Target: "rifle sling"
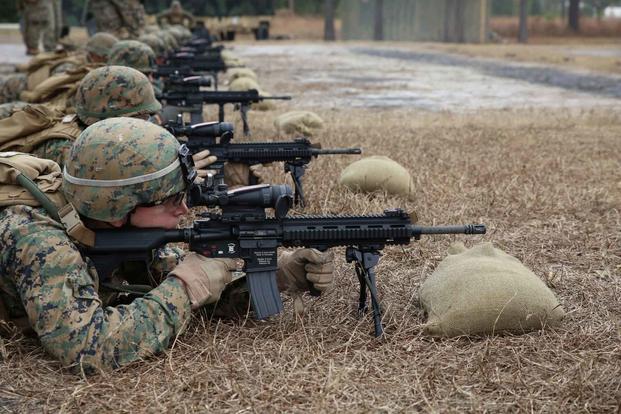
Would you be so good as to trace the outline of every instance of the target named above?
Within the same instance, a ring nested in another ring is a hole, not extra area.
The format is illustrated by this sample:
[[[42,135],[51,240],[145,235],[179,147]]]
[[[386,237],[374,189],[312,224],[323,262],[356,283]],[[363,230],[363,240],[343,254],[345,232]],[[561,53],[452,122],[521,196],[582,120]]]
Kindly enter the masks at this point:
[[[39,188],[34,181],[24,174],[20,172],[16,178],[18,183],[32,194],[32,195],[50,215],[53,219],[63,224],[68,235],[75,240],[87,246],[94,246],[95,233],[84,225],[74,207],[69,203],[59,209]]]

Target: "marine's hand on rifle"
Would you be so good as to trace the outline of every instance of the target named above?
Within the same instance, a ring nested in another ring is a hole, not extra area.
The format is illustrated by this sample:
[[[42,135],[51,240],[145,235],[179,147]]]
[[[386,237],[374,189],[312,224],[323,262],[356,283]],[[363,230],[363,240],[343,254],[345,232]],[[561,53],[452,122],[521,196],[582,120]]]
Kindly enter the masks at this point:
[[[195,182],[200,184],[204,179],[207,175],[215,173],[213,171],[207,168],[217,160],[216,156],[211,156],[209,150],[204,150],[199,152],[192,155],[195,166],[197,173],[197,178]]]
[[[180,264],[173,269],[169,276],[176,277],[183,281],[193,310],[197,309],[204,305],[214,303],[218,301],[226,285],[231,282],[232,278],[231,271],[236,269],[236,262],[232,259],[218,259],[208,258],[195,253],[189,253]]]
[[[262,163],[249,166],[242,163],[233,163],[227,162],[224,166],[224,175],[225,183],[230,188],[241,186],[245,186],[264,183],[265,181],[265,174]]]
[[[334,253],[330,250],[323,252],[310,248],[301,248],[294,251],[286,251],[282,252],[278,259],[278,264],[277,279],[280,290],[285,290],[291,293],[300,293],[313,290],[323,292],[332,285],[334,277]]]

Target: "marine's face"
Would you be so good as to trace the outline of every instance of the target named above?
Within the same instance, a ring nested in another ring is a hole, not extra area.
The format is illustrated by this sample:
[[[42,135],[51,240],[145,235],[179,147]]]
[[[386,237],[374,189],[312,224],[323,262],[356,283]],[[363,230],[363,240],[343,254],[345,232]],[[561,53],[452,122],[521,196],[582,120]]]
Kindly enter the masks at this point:
[[[177,199],[173,196],[161,204],[153,206],[137,206],[134,211],[129,217],[130,225],[141,228],[158,228],[173,229],[177,227],[182,216],[186,214],[189,210],[185,202],[185,198]]]

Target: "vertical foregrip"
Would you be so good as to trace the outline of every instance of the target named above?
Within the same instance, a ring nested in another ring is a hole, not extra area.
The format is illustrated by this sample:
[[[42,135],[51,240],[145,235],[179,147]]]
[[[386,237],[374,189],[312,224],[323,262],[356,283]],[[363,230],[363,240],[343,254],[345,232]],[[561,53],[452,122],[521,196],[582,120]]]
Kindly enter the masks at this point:
[[[247,285],[249,289],[250,296],[253,309],[256,315],[256,319],[264,319],[270,316],[275,315],[281,312],[283,307],[277,284],[275,271],[263,271],[257,272],[247,273]]]

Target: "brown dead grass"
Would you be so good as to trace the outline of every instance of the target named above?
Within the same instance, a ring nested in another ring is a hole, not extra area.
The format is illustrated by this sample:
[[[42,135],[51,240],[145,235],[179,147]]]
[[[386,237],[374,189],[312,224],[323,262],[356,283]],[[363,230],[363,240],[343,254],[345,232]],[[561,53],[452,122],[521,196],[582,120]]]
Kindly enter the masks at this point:
[[[356,157],[326,157],[314,161],[304,180],[308,194],[308,213],[367,213],[398,206],[416,210],[423,224],[486,223],[489,233],[482,237],[429,237],[403,248],[387,248],[378,268],[380,294],[389,311],[384,342],[373,339],[370,318],[356,319],[357,282],[352,268],[338,255],[335,287],[321,299],[307,299],[307,315],[296,320],[288,300],[284,314],[267,322],[206,320],[196,317],[167,353],[116,371],[85,378],[68,373],[42,352],[35,340],[16,338],[0,342],[0,411],[123,412],[267,412],[371,412],[417,411],[434,412],[488,411],[587,412],[618,412],[621,393],[621,247],[621,157],[621,116],[611,112],[489,112],[471,116],[345,109],[318,111],[328,124],[317,139],[327,147],[362,145],[366,155],[385,154],[406,166],[416,179],[417,197],[413,203],[382,194],[356,195],[336,186],[339,171]],[[422,335],[424,318],[417,302],[417,290],[424,279],[430,275],[452,240],[463,240],[469,246],[487,239],[521,260],[551,287],[568,313],[560,328],[522,335],[436,340]],[[284,105],[274,112],[250,112],[255,139],[274,137],[272,118],[290,108]],[[283,181],[274,168],[274,181]]]

